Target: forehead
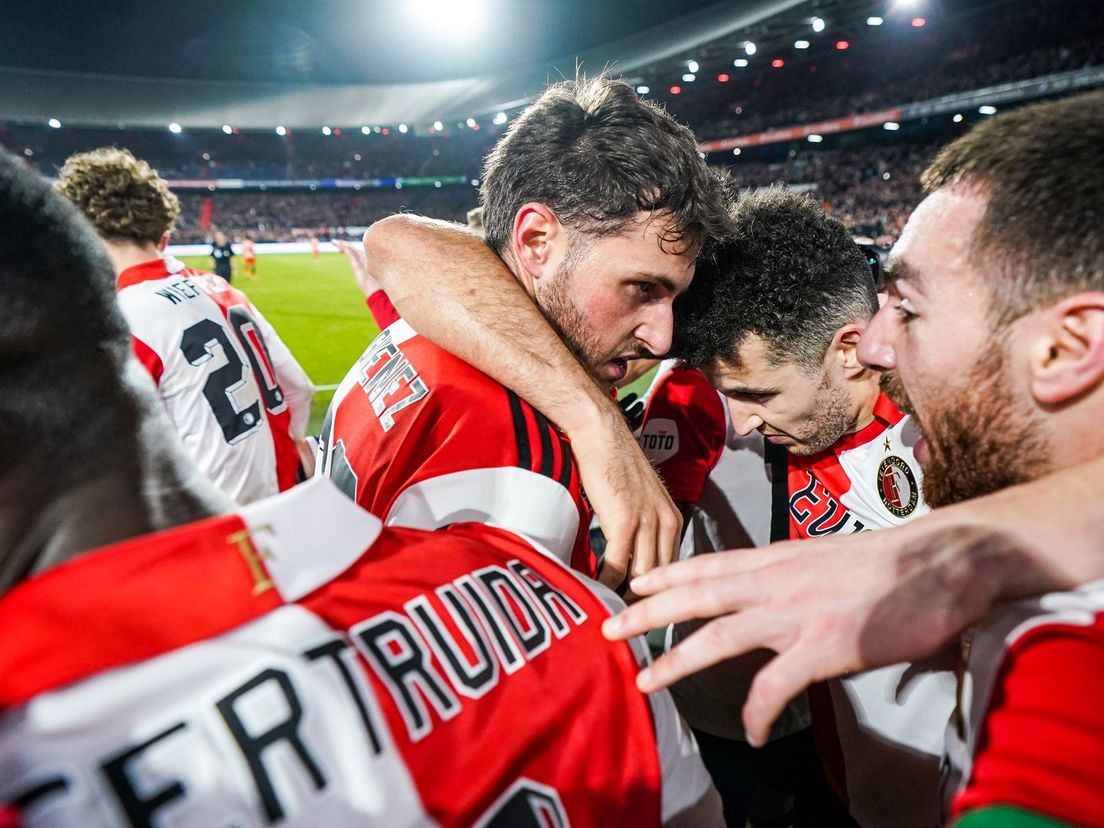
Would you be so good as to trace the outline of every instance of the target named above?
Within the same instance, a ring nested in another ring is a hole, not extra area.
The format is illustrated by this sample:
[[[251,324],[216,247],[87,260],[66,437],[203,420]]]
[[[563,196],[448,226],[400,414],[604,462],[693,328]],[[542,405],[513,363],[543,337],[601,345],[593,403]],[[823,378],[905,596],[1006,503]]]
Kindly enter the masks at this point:
[[[747,334],[737,350],[738,363],[717,360],[704,370],[711,383],[723,391],[737,387],[748,390],[772,390],[779,391],[802,382],[816,382],[816,377],[811,377],[794,363],[789,361],[778,362],[772,358],[767,341],[758,334]]]
[[[898,241],[891,252],[887,266],[890,279],[924,293],[933,295],[981,286],[971,260],[973,235],[985,212],[988,196],[978,188],[955,185],[942,188],[927,196],[911,215]]]
[[[595,238],[591,247],[610,263],[619,263],[626,267],[662,267],[668,273],[685,270],[693,265],[700,245],[694,240],[667,241],[677,235],[673,218],[667,213],[651,213],[642,211],[617,234]]]

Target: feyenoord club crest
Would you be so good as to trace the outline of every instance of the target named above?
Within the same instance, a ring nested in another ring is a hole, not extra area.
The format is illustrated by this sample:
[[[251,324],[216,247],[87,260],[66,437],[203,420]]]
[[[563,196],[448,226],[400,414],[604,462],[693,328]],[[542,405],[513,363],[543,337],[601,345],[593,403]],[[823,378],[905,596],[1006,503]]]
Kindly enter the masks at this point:
[[[878,470],[878,491],[882,501],[887,510],[896,517],[903,518],[909,516],[917,507],[919,499],[919,491],[915,476],[906,462],[896,455],[889,455],[882,460]]]

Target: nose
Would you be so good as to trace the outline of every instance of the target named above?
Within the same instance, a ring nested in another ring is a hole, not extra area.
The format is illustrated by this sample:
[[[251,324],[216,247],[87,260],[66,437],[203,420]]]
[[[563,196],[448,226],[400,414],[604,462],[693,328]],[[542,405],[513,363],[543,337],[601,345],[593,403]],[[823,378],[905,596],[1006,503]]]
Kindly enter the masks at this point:
[[[671,349],[673,338],[673,309],[672,302],[667,301],[655,303],[646,307],[644,319],[637,326],[634,330],[634,337],[640,342],[653,354],[659,356],[668,353]]]
[[[763,420],[754,410],[752,406],[737,400],[729,398],[727,401],[734,431],[741,437],[746,436],[763,425]]]
[[[861,335],[857,351],[857,355],[861,363],[871,369],[884,372],[896,368],[896,360],[892,332],[892,314],[896,312],[890,306],[883,306],[874,316]]]

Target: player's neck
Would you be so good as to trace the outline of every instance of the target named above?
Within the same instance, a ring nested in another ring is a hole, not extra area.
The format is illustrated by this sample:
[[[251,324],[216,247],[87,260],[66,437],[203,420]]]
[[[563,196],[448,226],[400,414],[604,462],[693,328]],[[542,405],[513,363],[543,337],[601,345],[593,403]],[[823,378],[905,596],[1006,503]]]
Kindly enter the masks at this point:
[[[863,375],[852,380],[852,397],[855,403],[856,416],[847,433],[857,433],[874,421],[874,410],[881,392],[878,375],[870,371],[866,371]]]
[[[103,240],[103,244],[117,276],[130,267],[149,261],[161,258],[161,252],[156,243],[139,244],[131,242],[119,242]]]

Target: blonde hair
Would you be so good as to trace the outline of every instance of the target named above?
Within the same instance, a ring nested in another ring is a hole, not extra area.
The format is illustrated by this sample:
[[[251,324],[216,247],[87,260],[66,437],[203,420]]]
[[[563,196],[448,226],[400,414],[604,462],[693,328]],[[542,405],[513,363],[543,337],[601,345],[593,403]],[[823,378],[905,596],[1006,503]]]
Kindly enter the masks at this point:
[[[179,202],[166,183],[148,163],[138,159],[127,150],[107,147],[70,156],[60,171],[57,190],[75,204],[91,223],[101,237],[110,240],[156,243],[171,229],[180,212]]]

